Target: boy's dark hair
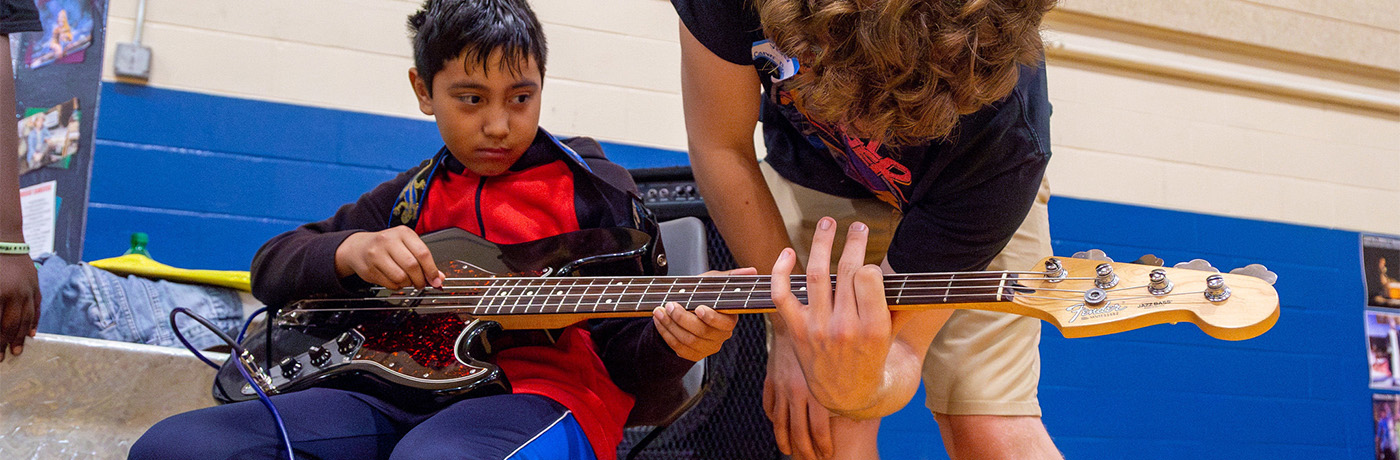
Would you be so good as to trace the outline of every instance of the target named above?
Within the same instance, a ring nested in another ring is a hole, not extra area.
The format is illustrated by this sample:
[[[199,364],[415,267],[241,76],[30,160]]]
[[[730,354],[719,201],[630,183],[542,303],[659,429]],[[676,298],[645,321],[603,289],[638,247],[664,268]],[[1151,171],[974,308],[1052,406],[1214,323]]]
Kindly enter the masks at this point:
[[[421,10],[408,17],[408,27],[414,51],[414,63],[431,96],[433,79],[449,60],[462,56],[465,65],[475,64],[486,71],[491,54],[497,50],[502,51],[499,69],[519,73],[529,57],[534,57],[542,77],[545,69],[547,46],[542,28],[533,11],[525,0],[426,0]]]

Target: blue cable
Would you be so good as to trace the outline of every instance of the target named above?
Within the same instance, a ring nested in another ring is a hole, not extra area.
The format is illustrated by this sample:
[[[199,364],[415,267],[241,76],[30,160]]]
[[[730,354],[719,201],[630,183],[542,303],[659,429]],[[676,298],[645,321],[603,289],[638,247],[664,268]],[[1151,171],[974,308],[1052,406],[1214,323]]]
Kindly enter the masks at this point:
[[[229,359],[235,360],[234,366],[254,390],[263,404],[268,408],[274,419],[289,460],[296,460],[283,420],[279,412],[259,385],[255,384],[248,370],[238,358],[246,352],[240,345],[243,334],[253,318],[267,309],[260,309],[252,315],[239,335],[240,339],[236,341],[206,319],[182,307],[172,309],[169,319],[173,331],[182,344],[200,359],[216,369],[220,367],[207,358],[183,337],[176,323],[176,314],[185,314],[203,325],[229,344],[231,348],[231,353]]]
[[[244,340],[247,331],[250,326],[256,317],[268,311],[268,307],[263,307],[254,311],[245,322],[237,338],[237,342],[241,344]]]

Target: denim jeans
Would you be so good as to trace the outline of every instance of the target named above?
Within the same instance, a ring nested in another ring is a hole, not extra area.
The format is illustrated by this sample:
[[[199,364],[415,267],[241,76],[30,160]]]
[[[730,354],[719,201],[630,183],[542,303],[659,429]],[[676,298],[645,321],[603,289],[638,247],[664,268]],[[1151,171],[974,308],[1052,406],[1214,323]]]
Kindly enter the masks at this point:
[[[70,264],[54,254],[44,254],[36,260],[42,299],[39,332],[182,348],[169,323],[170,311],[177,307],[184,307],[207,319],[231,336],[235,336],[242,325],[242,306],[237,292],[231,289],[211,286],[183,284],[132,276],[122,277],[84,263]],[[202,349],[224,344],[223,340],[200,324],[186,317],[179,318],[180,332],[193,346]]]

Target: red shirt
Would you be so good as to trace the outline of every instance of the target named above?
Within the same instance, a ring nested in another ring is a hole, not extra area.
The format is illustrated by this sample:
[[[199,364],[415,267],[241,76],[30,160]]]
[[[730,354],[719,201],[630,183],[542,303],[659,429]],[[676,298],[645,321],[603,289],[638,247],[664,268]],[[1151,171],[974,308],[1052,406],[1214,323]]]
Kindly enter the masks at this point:
[[[435,177],[426,197],[415,231],[420,234],[458,226],[497,244],[511,244],[531,241],[580,229],[574,202],[574,177],[569,167],[562,160],[486,178],[464,170],[461,174],[449,171]],[[613,460],[634,400],[611,380],[586,327],[576,325],[566,328],[553,347],[533,346],[508,349],[496,354],[496,361],[511,383],[513,393],[542,395],[562,404],[574,414],[600,460]]]

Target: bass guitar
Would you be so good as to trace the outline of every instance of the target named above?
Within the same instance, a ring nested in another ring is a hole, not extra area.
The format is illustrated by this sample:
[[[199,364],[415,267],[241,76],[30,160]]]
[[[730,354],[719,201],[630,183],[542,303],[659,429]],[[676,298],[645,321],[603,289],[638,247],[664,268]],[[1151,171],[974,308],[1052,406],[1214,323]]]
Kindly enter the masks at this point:
[[[214,384],[215,398],[227,402],[254,399],[254,384],[271,395],[317,386],[353,387],[411,407],[440,404],[470,395],[508,391],[508,384],[491,359],[504,329],[556,329],[592,318],[647,317],[655,307],[674,301],[690,308],[705,304],[725,313],[765,313],[774,311],[768,276],[597,276],[601,273],[639,273],[648,263],[665,264],[646,233],[627,228],[582,230],[518,245],[496,245],[457,228],[423,236],[447,277],[442,289],[377,290],[362,298],[324,298],[301,300],[282,309],[263,327],[250,332],[242,344],[245,352],[223,363]],[[1049,257],[1030,270],[895,274],[883,277],[890,310],[947,309],[979,309],[1034,317],[1056,326],[1065,337],[1100,336],[1163,323],[1190,322],[1220,340],[1243,340],[1257,336],[1274,326],[1280,312],[1273,274],[1258,264],[1220,274],[1202,260],[1167,268],[1150,256],[1135,263],[1112,263],[1098,250],[1068,258]],[[792,277],[792,293],[805,302],[806,275]],[[249,369],[253,382],[245,382],[236,365]]]

